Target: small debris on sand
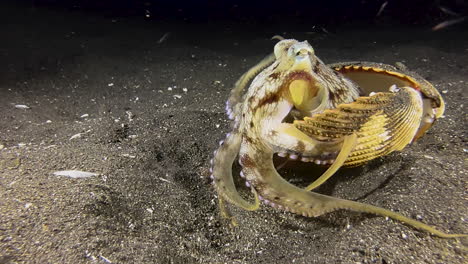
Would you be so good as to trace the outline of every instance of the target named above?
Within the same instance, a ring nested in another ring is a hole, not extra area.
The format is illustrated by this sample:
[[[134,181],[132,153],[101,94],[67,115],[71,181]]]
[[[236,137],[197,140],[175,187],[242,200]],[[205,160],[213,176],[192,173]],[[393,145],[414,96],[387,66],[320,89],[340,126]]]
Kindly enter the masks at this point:
[[[72,178],[86,178],[94,176],[96,176],[99,174],[89,172],[74,170],[66,170],[64,171],[57,171],[53,173],[54,175],[59,176],[64,176]]]

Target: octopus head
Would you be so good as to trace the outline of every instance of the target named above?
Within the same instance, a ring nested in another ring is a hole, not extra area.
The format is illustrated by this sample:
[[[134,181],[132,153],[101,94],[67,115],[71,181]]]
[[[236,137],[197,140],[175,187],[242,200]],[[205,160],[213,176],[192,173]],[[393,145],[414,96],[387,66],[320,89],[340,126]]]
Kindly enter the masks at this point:
[[[299,42],[295,40],[284,40],[277,43],[274,49],[274,51],[277,61],[279,61],[278,70],[285,72],[284,79],[282,83],[283,90],[286,97],[294,106],[294,108],[305,114],[310,112],[317,108],[321,105],[325,92],[321,83],[320,77],[316,74],[317,68],[322,62],[318,60],[312,47],[307,41]]]

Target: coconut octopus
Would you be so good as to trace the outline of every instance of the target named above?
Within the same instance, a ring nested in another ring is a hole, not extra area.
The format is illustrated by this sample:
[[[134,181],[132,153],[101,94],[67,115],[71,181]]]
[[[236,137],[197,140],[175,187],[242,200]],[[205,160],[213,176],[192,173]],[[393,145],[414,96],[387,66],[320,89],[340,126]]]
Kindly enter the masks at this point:
[[[220,144],[211,161],[211,177],[218,195],[222,216],[230,217],[224,201],[250,211],[257,210],[262,202],[273,207],[308,217],[314,217],[340,209],[345,209],[385,216],[402,222],[440,237],[449,238],[467,236],[462,234],[447,234],[423,223],[379,207],[311,192],[329,178],[341,167],[358,166],[368,161],[402,149],[425,133],[444,112],[444,102],[438,91],[427,81],[415,73],[409,71],[402,66],[398,68],[385,64],[366,62],[350,62],[326,65],[315,55],[314,50],[307,41],[301,42],[290,38],[276,43],[273,53],[243,75],[237,82],[225,107],[229,117],[233,122],[233,129]],[[281,157],[328,166],[327,170],[314,182],[305,188],[297,187],[281,177],[275,168],[273,157],[275,153]],[[248,201],[238,193],[233,179],[232,166],[238,156],[241,169],[240,175],[254,195],[254,201]],[[250,82],[250,86],[242,97],[242,92]]]

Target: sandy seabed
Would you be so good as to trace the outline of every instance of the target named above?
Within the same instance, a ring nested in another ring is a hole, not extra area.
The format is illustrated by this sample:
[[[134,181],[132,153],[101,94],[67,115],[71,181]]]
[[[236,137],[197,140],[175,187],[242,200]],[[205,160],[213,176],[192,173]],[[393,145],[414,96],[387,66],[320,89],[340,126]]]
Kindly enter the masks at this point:
[[[209,179],[209,160],[230,126],[223,109],[231,87],[238,77],[272,50],[274,43],[269,39],[276,31],[249,30],[223,25],[187,25],[148,23],[42,10],[25,10],[7,6],[1,9],[0,83],[0,263],[420,263],[466,263],[466,240],[441,239],[391,220],[364,214],[341,211],[314,218],[307,218],[265,207],[253,213],[231,208],[240,223],[236,229],[220,218],[216,196]],[[362,60],[389,63],[401,62],[431,81],[442,92],[447,104],[445,116],[419,141],[402,151],[374,161],[360,168],[339,171],[319,192],[367,203],[394,210],[452,233],[466,233],[467,199],[466,150],[466,111],[468,76],[468,33],[459,28],[450,28],[441,32],[431,32],[426,28],[338,28],[327,34],[323,32],[296,32],[292,26],[283,36],[310,41],[320,58],[327,63],[351,60]],[[72,169],[99,173],[95,177],[76,179],[52,175],[55,171]],[[299,184],[312,181],[318,173],[292,180]],[[294,176],[294,169],[291,165],[287,170]]]

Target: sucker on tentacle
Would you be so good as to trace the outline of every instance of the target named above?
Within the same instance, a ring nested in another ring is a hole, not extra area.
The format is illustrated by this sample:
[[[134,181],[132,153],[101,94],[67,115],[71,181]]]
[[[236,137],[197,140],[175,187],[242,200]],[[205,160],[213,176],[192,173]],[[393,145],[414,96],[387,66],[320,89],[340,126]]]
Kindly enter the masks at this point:
[[[444,103],[438,91],[428,82],[416,74],[387,65],[367,62],[340,63],[327,66],[315,56],[315,50],[307,43],[294,40],[282,40],[275,45],[274,54],[266,58],[242,76],[236,84],[227,103],[227,113],[234,122],[234,129],[220,145],[212,161],[212,179],[220,200],[220,206],[223,216],[229,217],[224,200],[246,210],[258,210],[261,201],[270,206],[309,217],[313,217],[340,209],[344,209],[386,216],[440,237],[451,238],[468,236],[463,234],[448,234],[437,230],[430,226],[383,208],[310,192],[328,179],[342,166],[355,166],[402,149],[423,134],[444,111]],[[273,154],[290,159],[330,166],[322,176],[305,188],[299,188],[289,183],[279,175],[273,164]],[[249,202],[239,194],[234,184],[232,166],[238,154],[241,167],[240,177],[245,179],[246,186],[250,188],[254,196],[254,202]],[[242,98],[241,93],[251,80],[250,86]]]
[[[246,210],[252,211],[259,209],[259,200],[254,188],[252,188],[255,198],[255,202],[251,203],[240,196],[236,189],[232,175],[232,165],[239,151],[242,137],[239,133],[234,132],[227,135],[226,139],[221,143],[219,149],[214,153],[214,157],[212,161],[211,176],[214,185],[220,195],[220,199],[224,199],[237,206]]]
[[[352,201],[337,198],[307,191],[291,184],[285,180],[277,173],[272,160],[273,152],[266,148],[258,149],[257,145],[254,152],[251,145],[242,145],[241,150],[241,160],[244,160],[243,171],[245,175],[251,175],[246,178],[256,188],[258,193],[265,204],[294,213],[309,217],[315,217],[340,209],[345,209],[360,212],[375,214],[388,217],[405,223],[415,228],[426,231],[434,235],[444,238],[454,238],[468,236],[461,234],[447,234],[421,222],[406,217],[400,214],[379,207]],[[248,153],[255,153],[248,157]]]

